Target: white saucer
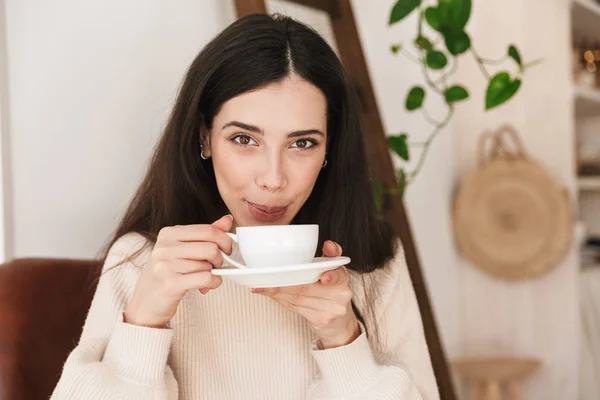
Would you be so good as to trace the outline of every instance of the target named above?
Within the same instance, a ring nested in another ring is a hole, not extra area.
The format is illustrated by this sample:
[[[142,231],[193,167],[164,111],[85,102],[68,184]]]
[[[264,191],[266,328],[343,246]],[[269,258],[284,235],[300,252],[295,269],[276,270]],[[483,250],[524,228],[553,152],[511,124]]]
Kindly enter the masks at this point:
[[[311,263],[292,265],[277,267],[255,268],[243,268],[229,267],[211,270],[213,274],[225,277],[241,285],[253,288],[282,287],[300,285],[313,283],[318,281],[324,272],[335,269],[341,266],[349,264],[351,260],[349,257],[342,256],[340,257],[317,257]]]

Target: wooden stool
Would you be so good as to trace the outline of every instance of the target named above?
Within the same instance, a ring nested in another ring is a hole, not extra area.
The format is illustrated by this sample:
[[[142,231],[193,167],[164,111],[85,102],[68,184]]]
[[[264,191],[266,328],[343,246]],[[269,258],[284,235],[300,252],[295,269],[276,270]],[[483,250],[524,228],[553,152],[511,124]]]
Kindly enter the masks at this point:
[[[466,380],[468,387],[470,400],[522,400],[519,383],[538,369],[541,364],[539,360],[535,359],[514,358],[506,357],[501,358],[493,357],[488,357],[484,358],[463,358],[452,361],[452,366],[459,376]]]

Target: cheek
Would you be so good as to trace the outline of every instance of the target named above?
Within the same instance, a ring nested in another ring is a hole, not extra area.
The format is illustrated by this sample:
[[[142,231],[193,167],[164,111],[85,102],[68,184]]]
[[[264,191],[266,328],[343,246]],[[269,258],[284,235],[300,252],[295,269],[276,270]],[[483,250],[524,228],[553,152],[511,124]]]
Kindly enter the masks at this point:
[[[241,191],[251,183],[252,181],[251,173],[248,168],[243,167],[244,163],[235,160],[235,155],[232,155],[225,158],[213,158],[213,165],[218,188],[224,200],[227,195]]]
[[[298,193],[302,193],[304,199],[308,198],[315,184],[321,169],[322,164],[320,162],[311,163],[309,167],[305,164],[300,168],[295,168],[293,175],[290,180]]]

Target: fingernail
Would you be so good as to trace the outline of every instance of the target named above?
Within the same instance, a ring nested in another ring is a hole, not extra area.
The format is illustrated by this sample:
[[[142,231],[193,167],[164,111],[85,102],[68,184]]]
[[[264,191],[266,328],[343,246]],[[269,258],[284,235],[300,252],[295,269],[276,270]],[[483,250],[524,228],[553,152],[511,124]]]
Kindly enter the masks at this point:
[[[254,293],[259,294],[264,292],[266,290],[262,288],[253,288],[251,289],[252,293]]]
[[[339,244],[336,243],[336,245],[339,251],[342,252],[343,249],[342,248]]]
[[[231,214],[229,214],[225,216],[230,217],[233,222],[234,218]]]

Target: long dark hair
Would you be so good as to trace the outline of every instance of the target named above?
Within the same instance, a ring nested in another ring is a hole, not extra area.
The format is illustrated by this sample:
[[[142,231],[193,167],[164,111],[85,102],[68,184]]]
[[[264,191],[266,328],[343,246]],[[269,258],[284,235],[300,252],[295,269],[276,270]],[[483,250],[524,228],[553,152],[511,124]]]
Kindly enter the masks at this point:
[[[212,125],[213,119],[225,102],[241,94],[281,80],[293,73],[312,83],[322,91],[327,101],[328,133],[327,153],[328,165],[320,172],[312,193],[291,223],[311,223],[320,225],[320,249],[327,238],[338,242],[353,262],[347,267],[358,272],[370,272],[385,265],[395,252],[395,236],[390,226],[378,217],[372,194],[358,104],[340,61],[327,43],[314,30],[286,16],[254,14],[235,21],[202,49],[187,71],[166,128],[156,148],[146,175],[107,247],[129,232],[139,232],[154,243],[161,228],[176,225],[212,223],[228,212],[218,190],[211,160],[201,160],[200,147]]]

